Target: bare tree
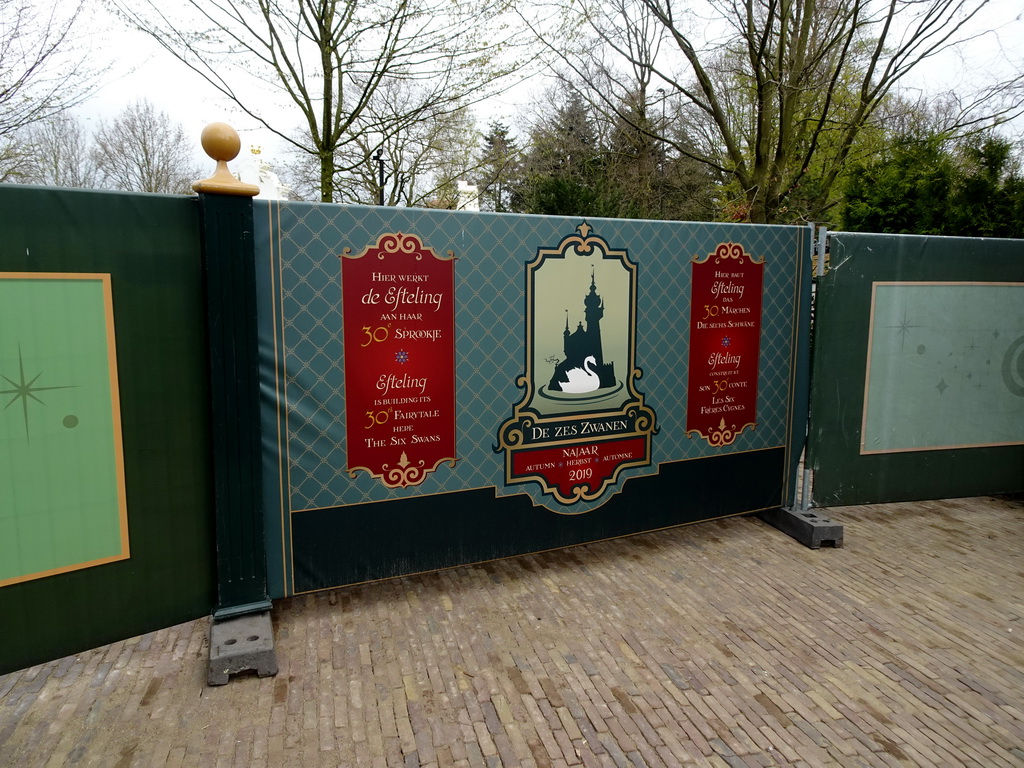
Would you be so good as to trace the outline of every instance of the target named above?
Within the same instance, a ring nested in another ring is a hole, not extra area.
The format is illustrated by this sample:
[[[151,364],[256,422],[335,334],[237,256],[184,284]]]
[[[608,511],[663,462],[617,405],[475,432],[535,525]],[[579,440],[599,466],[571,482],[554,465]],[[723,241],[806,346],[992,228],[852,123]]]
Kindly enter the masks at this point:
[[[110,0],[123,16],[194,70],[250,117],[316,161],[320,200],[334,201],[339,176],[369,161],[369,156],[344,150],[357,146],[367,132],[376,134],[378,148],[415,119],[451,112],[483,96],[494,79],[505,71],[499,62],[505,31],[502,19],[505,0],[297,0],[185,0],[178,11],[166,11],[161,0]],[[386,119],[369,119],[368,110],[380,88],[392,82],[417,82],[419,98]]]
[[[388,205],[424,206],[429,205],[448,207],[456,200],[456,180],[471,176],[476,168],[475,150],[477,139],[474,122],[469,109],[455,104],[445,105],[444,109],[417,111],[413,105],[423,102],[419,83],[405,81],[394,81],[381,84],[360,118],[353,123],[352,139],[338,149],[336,155],[335,200],[341,202],[375,204],[381,199]],[[305,197],[315,189],[318,193],[319,164],[306,153],[299,152],[292,178]],[[378,134],[371,126],[386,125],[393,129],[386,135]],[[379,174],[383,163],[383,183]]]
[[[180,123],[172,123],[167,114],[159,111],[148,101],[140,100],[126,107],[112,123],[101,123],[95,134],[95,145],[93,156],[104,187],[128,191],[179,194],[191,193],[191,183],[202,176],[202,172],[192,153],[193,141]]]
[[[25,179],[29,183],[60,187],[93,188],[98,185],[99,177],[89,135],[81,122],[70,113],[64,112],[29,126],[26,130],[24,146],[29,158]]]
[[[82,5],[71,3],[36,3],[31,0],[0,0],[0,182],[27,181],[32,173],[32,155],[24,133],[28,126],[56,115],[88,98],[95,86],[98,69],[88,62],[82,39],[77,34],[77,22],[82,11]]]
[[[666,89],[674,118],[687,124],[686,142],[671,134],[660,135],[681,155],[693,158],[735,185],[739,217],[763,223],[819,217],[836,202],[835,188],[857,139],[908,74],[928,64],[936,55],[978,36],[969,31],[989,0],[709,0],[706,18],[676,0],[561,0],[558,9],[574,28],[590,30],[591,40],[568,51],[550,42],[562,65],[592,85],[588,92],[594,101],[628,119],[619,106],[627,85],[635,90],[637,79]],[[958,124],[982,124],[1019,115],[1024,105],[1022,74],[993,83],[962,101]]]
[[[32,155],[26,142],[22,140],[18,133],[14,132],[0,137],[0,183],[23,183],[29,180],[32,172]]]
[[[89,62],[77,24],[82,13],[82,5],[74,3],[38,3],[31,0],[0,0],[0,137],[6,136],[28,125],[53,116],[85,100],[93,91],[98,73],[94,59]]]

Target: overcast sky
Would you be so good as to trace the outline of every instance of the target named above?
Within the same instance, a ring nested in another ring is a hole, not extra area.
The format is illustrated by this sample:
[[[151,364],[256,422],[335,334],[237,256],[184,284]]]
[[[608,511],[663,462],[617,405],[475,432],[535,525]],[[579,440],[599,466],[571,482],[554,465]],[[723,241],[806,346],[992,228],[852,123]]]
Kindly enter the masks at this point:
[[[97,32],[93,47],[99,51],[118,50],[118,57],[105,77],[100,90],[74,113],[93,126],[100,120],[111,119],[137,98],[146,98],[194,135],[199,156],[206,159],[198,143],[202,129],[211,122],[225,121],[239,131],[243,153],[252,145],[260,146],[272,162],[285,152],[287,143],[265,129],[219,94],[202,78],[157,45],[143,33],[122,28],[115,18],[104,15],[101,30]],[[534,87],[505,88],[501,95],[475,109],[482,128],[487,121],[496,119],[510,125],[516,123],[517,105],[528,99],[538,89]],[[298,127],[302,117],[296,109],[289,117]],[[283,125],[281,120],[270,120],[277,126]]]
[[[136,98],[147,98],[195,136],[198,156],[206,158],[199,147],[199,136],[204,126],[215,121],[229,122],[241,133],[243,153],[253,144],[262,146],[271,162],[283,153],[283,143],[240,113],[215,93],[205,81],[141,34],[120,28],[117,21],[102,14],[94,17],[102,26],[93,47],[99,51],[118,51],[118,57],[99,92],[75,113],[94,125],[98,119],[110,119]],[[1021,0],[992,0],[977,21],[979,29],[992,31],[970,45],[964,60],[948,55],[915,73],[905,84],[931,92],[952,86],[966,89],[988,73],[1001,70],[1008,76],[1013,72],[1007,60],[1024,61],[1024,24]],[[514,89],[477,111],[481,120],[497,119],[515,126],[518,102],[538,93],[544,86]],[[1024,121],[1018,121],[1017,126],[1024,133]]]

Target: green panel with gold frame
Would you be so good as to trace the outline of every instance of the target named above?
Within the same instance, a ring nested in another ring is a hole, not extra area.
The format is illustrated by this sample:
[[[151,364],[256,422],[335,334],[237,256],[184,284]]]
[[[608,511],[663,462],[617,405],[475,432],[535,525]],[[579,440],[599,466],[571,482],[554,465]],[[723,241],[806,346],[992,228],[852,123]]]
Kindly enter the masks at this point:
[[[0,463],[15,481],[0,485],[0,586],[129,558],[129,544],[112,299],[109,275],[16,273],[0,273],[0,397],[5,401],[0,416]]]

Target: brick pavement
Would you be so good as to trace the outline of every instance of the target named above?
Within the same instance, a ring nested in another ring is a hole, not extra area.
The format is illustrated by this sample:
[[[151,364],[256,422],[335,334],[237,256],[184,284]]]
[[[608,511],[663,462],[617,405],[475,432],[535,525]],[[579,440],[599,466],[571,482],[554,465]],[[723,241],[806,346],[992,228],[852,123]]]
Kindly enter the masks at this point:
[[[280,674],[275,678],[239,677],[223,688],[204,687],[207,620],[192,622],[0,677],[0,766],[228,767],[407,766],[1024,766],[1024,562],[1021,555],[1024,506],[1019,500],[979,498],[834,509],[828,515],[845,526],[846,548],[809,551],[754,518],[736,518],[553,552],[279,601],[274,612]]]

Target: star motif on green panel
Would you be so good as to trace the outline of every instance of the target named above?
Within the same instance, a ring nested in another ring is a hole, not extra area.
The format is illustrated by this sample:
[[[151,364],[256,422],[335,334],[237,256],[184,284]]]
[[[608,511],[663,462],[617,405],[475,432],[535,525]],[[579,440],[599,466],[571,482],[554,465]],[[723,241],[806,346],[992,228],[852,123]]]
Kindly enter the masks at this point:
[[[0,372],[0,377],[10,383],[15,389],[0,390],[0,395],[14,394],[4,407],[5,410],[21,399],[24,421],[26,440],[30,442],[30,432],[28,402],[32,399],[45,406],[47,404],[35,393],[45,391],[72,388],[78,385],[44,386],[37,386],[36,383],[43,374],[42,370],[29,380],[26,379],[24,362],[20,342],[18,346],[19,365],[18,382]]]
[[[907,336],[912,328],[918,328],[922,326],[912,324],[908,321],[906,308],[904,308],[903,317],[898,323],[897,325],[890,325],[889,328],[895,329],[897,334],[900,338],[902,351]]]

